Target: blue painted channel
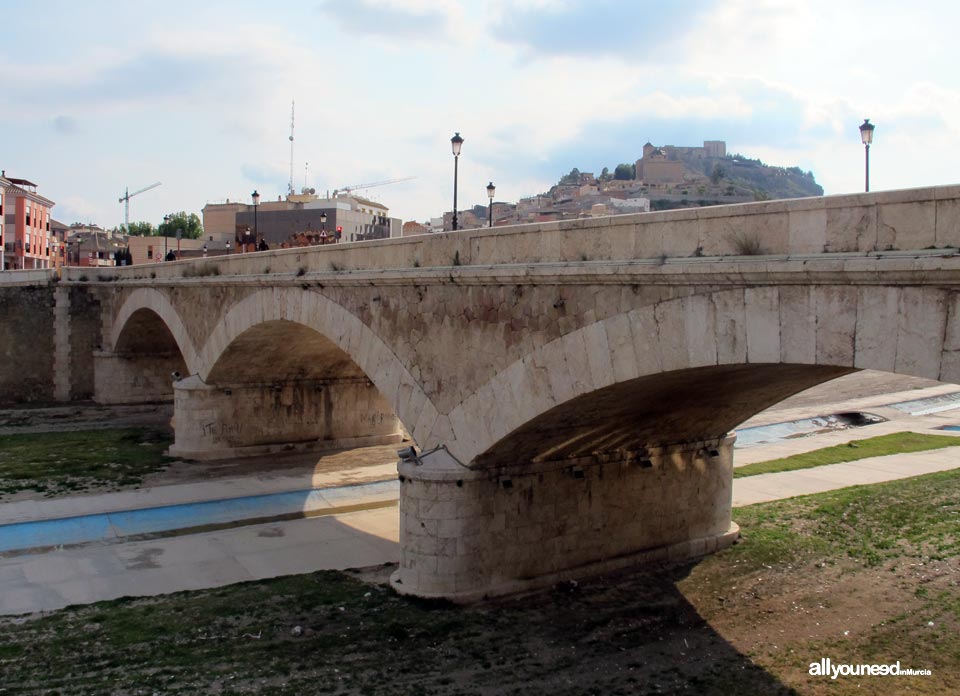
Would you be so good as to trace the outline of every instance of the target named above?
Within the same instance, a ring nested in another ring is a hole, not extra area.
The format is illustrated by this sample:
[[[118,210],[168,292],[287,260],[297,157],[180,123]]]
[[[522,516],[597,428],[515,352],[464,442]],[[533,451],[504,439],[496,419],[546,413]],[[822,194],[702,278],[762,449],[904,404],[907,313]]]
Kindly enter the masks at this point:
[[[308,489],[288,492],[224,499],[56,519],[0,525],[0,552],[63,545],[77,544],[123,537],[271,517],[336,507],[337,502],[365,495],[372,496],[398,492],[398,481],[391,480],[322,489]]]

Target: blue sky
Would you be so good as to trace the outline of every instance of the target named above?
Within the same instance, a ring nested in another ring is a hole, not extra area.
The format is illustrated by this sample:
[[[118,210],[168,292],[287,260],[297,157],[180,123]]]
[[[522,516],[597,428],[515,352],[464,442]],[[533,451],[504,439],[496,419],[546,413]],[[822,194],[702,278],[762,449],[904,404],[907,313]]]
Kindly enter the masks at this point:
[[[857,126],[868,116],[877,126],[871,157],[871,186],[875,190],[960,182],[960,85],[956,29],[960,22],[960,6],[948,2],[724,0],[591,0],[320,0],[280,3],[242,2],[3,0],[0,53],[4,84],[0,112],[0,169],[38,183],[40,192],[56,201],[55,218],[114,226],[123,221],[122,193],[162,181],[163,185],[131,200],[131,219],[158,222],[167,211],[199,212],[207,202],[248,198],[255,187],[268,200],[285,193],[290,170],[289,127],[291,101],[297,101],[293,183],[327,191],[350,184],[414,176],[415,180],[365,191],[403,219],[424,220],[451,207],[453,162],[448,139],[458,130],[465,139],[460,164],[460,207],[486,202],[485,185],[494,180],[500,200],[513,200],[545,190],[572,167],[594,172],[640,156],[643,143],[693,145],[708,139],[726,139],[729,151],[813,172],[829,194],[860,191],[863,184],[863,151]]]

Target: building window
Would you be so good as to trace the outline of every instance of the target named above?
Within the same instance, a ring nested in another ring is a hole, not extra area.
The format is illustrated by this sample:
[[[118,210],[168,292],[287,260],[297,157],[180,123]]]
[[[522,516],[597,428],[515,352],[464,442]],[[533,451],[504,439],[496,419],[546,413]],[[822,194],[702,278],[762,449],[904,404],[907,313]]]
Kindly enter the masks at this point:
[[[153,246],[148,246],[147,251],[147,258],[149,259],[153,259]]]

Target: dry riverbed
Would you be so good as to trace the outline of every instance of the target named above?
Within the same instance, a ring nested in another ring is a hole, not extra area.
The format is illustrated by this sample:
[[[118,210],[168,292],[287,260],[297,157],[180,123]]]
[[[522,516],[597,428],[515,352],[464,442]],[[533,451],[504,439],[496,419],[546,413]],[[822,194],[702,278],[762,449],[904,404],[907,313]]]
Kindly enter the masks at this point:
[[[399,597],[383,584],[391,568],[352,573],[324,572],[140,600],[121,600],[34,616],[0,620],[0,684],[8,693],[119,694],[556,694],[939,694],[960,692],[960,535],[960,471],[928,476],[737,509],[734,516],[743,527],[743,542],[700,562],[673,568],[618,574],[533,595],[463,608]],[[835,663],[890,663],[933,670],[930,677],[842,677],[836,680],[808,675],[808,665],[827,656]]]

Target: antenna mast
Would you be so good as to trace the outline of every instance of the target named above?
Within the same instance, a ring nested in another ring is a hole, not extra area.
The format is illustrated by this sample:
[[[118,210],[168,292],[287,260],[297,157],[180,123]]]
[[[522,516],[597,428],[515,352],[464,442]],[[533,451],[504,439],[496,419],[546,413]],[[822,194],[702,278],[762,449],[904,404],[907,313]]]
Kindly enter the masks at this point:
[[[294,114],[295,102],[292,100],[291,107],[291,113],[290,134],[289,138],[290,142],[290,176],[288,184],[288,195],[294,195],[295,191],[293,183],[293,169],[294,147]]]

